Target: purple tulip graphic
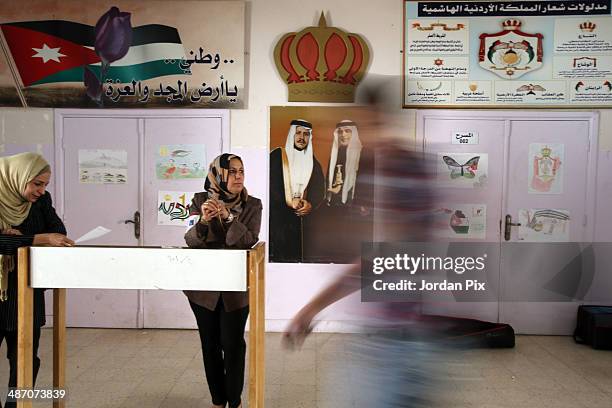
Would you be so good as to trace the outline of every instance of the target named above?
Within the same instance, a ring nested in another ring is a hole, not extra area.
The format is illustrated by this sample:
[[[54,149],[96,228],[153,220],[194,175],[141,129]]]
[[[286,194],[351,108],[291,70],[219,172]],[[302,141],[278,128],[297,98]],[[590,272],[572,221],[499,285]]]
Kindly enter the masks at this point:
[[[84,71],[84,81],[86,88],[86,92],[89,97],[93,100],[99,104],[101,103],[102,91],[102,85],[99,79],[89,67],[85,66]]]
[[[113,6],[105,14],[100,17],[94,29],[95,37],[94,47],[96,54],[101,58],[101,63],[100,78],[88,67],[84,67],[84,83],[86,87],[87,95],[101,107],[105,104],[102,98],[103,87],[102,84],[106,81],[106,77],[110,64],[122,58],[127,54],[132,42],[132,38],[131,13],[125,12],[121,12],[118,8]]]
[[[131,13],[125,12],[120,12],[118,8],[113,6],[97,22],[95,28],[95,51],[102,61],[103,66],[107,65],[124,57],[127,53],[132,41]]]

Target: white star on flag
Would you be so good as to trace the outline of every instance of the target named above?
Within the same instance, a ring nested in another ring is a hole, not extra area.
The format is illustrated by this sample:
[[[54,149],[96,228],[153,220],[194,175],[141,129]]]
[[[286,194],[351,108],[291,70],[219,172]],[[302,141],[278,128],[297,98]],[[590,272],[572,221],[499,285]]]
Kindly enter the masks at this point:
[[[61,47],[55,48],[50,48],[44,43],[42,48],[32,48],[32,50],[36,51],[36,54],[32,56],[32,58],[36,57],[43,58],[43,63],[47,63],[50,59],[57,62],[61,62],[59,57],[65,57],[66,55],[60,53],[59,51]]]

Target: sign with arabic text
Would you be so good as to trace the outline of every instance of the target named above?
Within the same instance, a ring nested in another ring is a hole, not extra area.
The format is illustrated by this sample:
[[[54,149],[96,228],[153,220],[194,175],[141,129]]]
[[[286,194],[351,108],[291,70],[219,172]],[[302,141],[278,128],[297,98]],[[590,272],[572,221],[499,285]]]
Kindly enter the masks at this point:
[[[158,225],[171,226],[187,226],[190,211],[191,201],[195,193],[196,192],[172,191],[158,191]]]
[[[244,49],[245,2],[241,1],[210,1],[202,2],[149,0],[145,2],[137,0],[104,0],[88,3],[86,7],[78,0],[22,0],[17,8],[10,2],[0,3],[0,29],[3,52],[0,56],[0,106],[102,108],[192,107],[197,108],[243,108],[245,104]]]
[[[479,136],[478,132],[472,131],[458,131],[452,133],[451,144],[479,144]]]
[[[404,43],[403,106],[412,108],[435,107],[565,108],[612,107],[612,0],[578,1],[404,1]]]

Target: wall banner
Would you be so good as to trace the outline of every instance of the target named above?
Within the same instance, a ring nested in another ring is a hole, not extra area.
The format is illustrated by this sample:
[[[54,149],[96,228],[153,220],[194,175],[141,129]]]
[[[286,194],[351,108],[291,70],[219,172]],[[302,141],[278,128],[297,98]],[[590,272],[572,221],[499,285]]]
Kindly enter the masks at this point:
[[[146,108],[150,107],[243,108],[245,103],[244,76],[244,43],[245,3],[240,1],[178,1],[100,0],[84,6],[76,0],[21,0],[18,7],[11,2],[0,2],[0,106],[96,108]]]
[[[612,29],[611,0],[583,1],[404,1],[404,45],[403,100],[404,108],[441,107],[559,108],[612,107]]]

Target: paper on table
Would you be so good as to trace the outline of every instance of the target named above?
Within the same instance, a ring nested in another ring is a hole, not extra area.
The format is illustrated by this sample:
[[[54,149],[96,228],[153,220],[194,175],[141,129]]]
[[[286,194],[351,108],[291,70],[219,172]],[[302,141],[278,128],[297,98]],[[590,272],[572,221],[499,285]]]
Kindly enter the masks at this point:
[[[111,232],[111,230],[101,226],[99,226],[86,233],[75,241],[75,243],[80,243],[98,238],[110,232]]]

